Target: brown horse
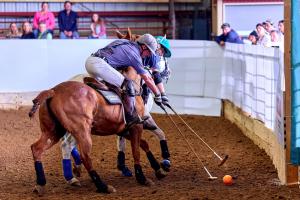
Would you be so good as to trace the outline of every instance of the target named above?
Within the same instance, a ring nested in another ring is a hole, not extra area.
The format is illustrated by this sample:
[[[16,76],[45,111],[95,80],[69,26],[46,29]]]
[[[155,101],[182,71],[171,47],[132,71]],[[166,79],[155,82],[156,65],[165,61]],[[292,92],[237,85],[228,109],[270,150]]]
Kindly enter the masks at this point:
[[[97,192],[109,193],[117,191],[113,187],[106,184],[102,181],[93,167],[90,155],[92,146],[91,134],[102,136],[117,134],[123,131],[125,127],[125,123],[121,105],[109,105],[99,93],[87,85],[79,82],[69,81],[60,84],[49,90],[42,91],[33,101],[34,104],[29,114],[31,118],[40,106],[39,113],[40,125],[42,133],[40,139],[31,146],[37,178],[36,182],[35,191],[41,195],[44,191],[44,187],[46,183],[42,162],[41,161],[42,153],[56,144],[63,135],[68,131],[75,138],[79,146],[82,161],[89,174],[97,188]],[[136,124],[128,130],[130,134],[126,136],[131,142],[132,152],[134,160],[134,164],[136,180],[141,184],[146,185],[150,183],[144,175],[140,163],[140,154],[139,147],[141,146],[144,151],[150,152],[147,142],[141,139],[143,128],[141,124]],[[157,160],[153,156],[148,158],[152,167],[159,174],[156,174],[159,179],[165,176],[161,172]],[[136,109],[139,115],[143,117],[144,109],[144,104],[141,96],[136,96]],[[133,76],[138,77],[133,69],[127,72],[128,77],[134,80]]]

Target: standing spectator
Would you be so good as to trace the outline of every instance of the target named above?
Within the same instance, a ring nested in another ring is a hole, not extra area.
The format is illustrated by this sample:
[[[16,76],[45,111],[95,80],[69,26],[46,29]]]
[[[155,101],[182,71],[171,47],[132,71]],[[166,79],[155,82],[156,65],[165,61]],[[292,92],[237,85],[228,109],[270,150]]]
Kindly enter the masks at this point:
[[[284,20],[280,20],[278,23],[279,38],[282,43],[284,43]]]
[[[262,24],[260,23],[256,25],[256,28],[259,38],[257,42],[257,45],[261,45],[266,47],[270,47],[271,45],[271,40],[269,34],[268,35]]]
[[[58,15],[58,19],[60,34],[60,38],[63,39],[75,39],[79,38],[79,35],[77,25],[77,20],[78,16],[76,12],[72,11],[72,5],[70,1],[65,1],[64,4],[64,10],[60,11]]]
[[[284,35],[284,20],[280,20],[278,23],[278,29],[281,34]]]
[[[20,39],[21,37],[21,32],[20,34],[17,26],[16,23],[15,24],[14,22],[10,24],[9,28],[9,32],[6,36],[7,39]]]
[[[22,34],[21,39],[35,39],[35,36],[33,32],[32,33],[32,28],[31,24],[27,21],[25,21],[24,23],[23,21],[22,28]]]
[[[275,29],[273,26],[273,22],[269,19],[265,21],[266,26],[265,24],[265,29],[270,35],[271,31]]]
[[[226,23],[222,24],[221,28],[223,32],[223,34],[222,34],[216,38],[216,42],[222,46],[226,45],[225,44],[225,42],[234,43],[242,44],[243,42],[237,33],[237,32],[230,28],[230,24]]]
[[[280,39],[279,32],[280,31],[272,30],[270,34],[271,39],[271,43],[272,47],[279,47],[283,52],[284,46],[284,41]]]
[[[53,36],[55,24],[55,18],[53,13],[48,10],[49,7],[47,2],[42,2],[41,7],[41,11],[35,13],[33,21],[34,33],[37,38],[39,24],[42,22],[46,24],[46,27],[49,33],[51,33]]]
[[[257,33],[255,30],[251,32],[248,37],[248,40],[252,42],[251,43],[252,45],[256,45],[257,43],[258,38],[259,38]]]
[[[91,18],[91,22],[92,22],[90,26],[91,32],[91,36],[90,34],[89,39],[106,39],[106,27],[103,20],[101,18],[100,19],[98,14],[94,13]]]
[[[40,22],[38,28],[38,34],[37,39],[52,39],[52,35],[47,29],[46,23],[42,22]]]

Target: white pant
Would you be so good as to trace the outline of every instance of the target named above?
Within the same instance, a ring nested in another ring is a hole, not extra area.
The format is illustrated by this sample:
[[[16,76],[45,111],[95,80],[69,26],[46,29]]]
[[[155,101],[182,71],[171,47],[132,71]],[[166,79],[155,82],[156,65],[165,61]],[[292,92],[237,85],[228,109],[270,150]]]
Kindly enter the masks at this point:
[[[85,65],[87,72],[93,77],[99,80],[100,79],[102,79],[107,82],[120,88],[124,80],[125,79],[123,75],[116,70],[111,66],[104,60],[98,57],[95,57],[91,56],[87,58]]]

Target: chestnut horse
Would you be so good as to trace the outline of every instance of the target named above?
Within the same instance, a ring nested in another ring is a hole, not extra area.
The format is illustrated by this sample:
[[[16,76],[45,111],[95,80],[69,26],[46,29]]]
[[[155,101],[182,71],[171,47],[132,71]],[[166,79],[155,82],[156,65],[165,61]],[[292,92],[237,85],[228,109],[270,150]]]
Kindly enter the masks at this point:
[[[59,84],[51,89],[43,91],[33,100],[34,105],[29,113],[29,117],[33,117],[38,108],[40,107],[39,112],[40,125],[42,133],[39,140],[33,144],[31,146],[37,178],[36,182],[35,191],[42,195],[44,191],[46,180],[41,159],[44,151],[50,148],[59,141],[60,138],[68,131],[76,140],[78,144],[82,161],[85,167],[93,181],[96,187],[98,192],[111,193],[116,191],[113,187],[103,182],[98,174],[93,167],[91,156],[92,143],[91,134],[102,136],[117,134],[122,132],[125,127],[123,109],[121,105],[109,105],[106,101],[96,90],[83,83],[72,81],[68,81]],[[131,141],[131,145],[134,162],[135,173],[136,179],[140,184],[147,185],[151,183],[144,175],[140,163],[140,153],[139,148],[141,144],[141,136],[143,129],[142,124],[137,124],[129,129],[129,135],[125,137]],[[136,109],[139,115],[143,117],[144,111],[144,104],[141,96],[136,96]],[[133,80],[132,75],[134,70],[128,70],[130,74],[127,76]],[[136,72],[134,77],[137,77]],[[156,163],[158,162],[153,158]]]

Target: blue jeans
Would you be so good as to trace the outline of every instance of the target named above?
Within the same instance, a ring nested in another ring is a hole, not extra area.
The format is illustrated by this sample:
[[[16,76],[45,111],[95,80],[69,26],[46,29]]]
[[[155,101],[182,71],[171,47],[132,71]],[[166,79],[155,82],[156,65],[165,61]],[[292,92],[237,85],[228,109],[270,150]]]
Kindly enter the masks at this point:
[[[79,33],[77,31],[73,31],[72,37],[68,37],[63,33],[65,32],[60,32],[60,39],[79,39]]]

